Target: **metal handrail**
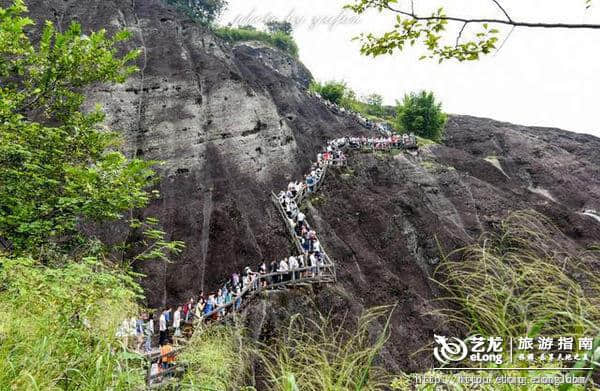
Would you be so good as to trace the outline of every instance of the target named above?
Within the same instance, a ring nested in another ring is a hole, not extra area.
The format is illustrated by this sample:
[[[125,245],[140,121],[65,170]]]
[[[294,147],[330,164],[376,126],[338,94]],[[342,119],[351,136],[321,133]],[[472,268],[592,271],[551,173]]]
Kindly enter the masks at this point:
[[[259,274],[255,273],[258,277],[254,280],[241,291],[240,294],[235,296],[231,302],[217,306],[209,312],[204,314],[192,324],[199,323],[211,318],[214,315],[234,305],[239,299],[243,299],[247,295],[252,296],[263,290],[267,290],[279,286],[296,284],[300,282],[313,281],[317,281],[321,280],[323,276],[327,277],[327,274],[321,272],[324,270],[330,271],[335,269],[333,264],[325,264],[323,265],[318,265],[292,269],[285,271],[281,271],[264,274]],[[269,282],[271,278],[276,276],[283,277],[283,276],[288,277],[291,275],[292,279],[279,283],[271,283]],[[294,274],[304,272],[312,272],[316,270],[316,276],[309,277],[305,277],[301,279],[296,279]],[[267,286],[263,286],[260,282],[267,281]],[[194,314],[197,319],[198,317]]]
[[[275,204],[285,222],[286,227],[287,227],[290,234],[294,239],[294,243],[296,246],[298,251],[302,253],[303,249],[300,242],[299,241],[295,239],[296,235],[294,230],[284,209],[283,210],[283,205],[280,203],[279,198],[274,194],[276,193],[272,192],[272,200]]]

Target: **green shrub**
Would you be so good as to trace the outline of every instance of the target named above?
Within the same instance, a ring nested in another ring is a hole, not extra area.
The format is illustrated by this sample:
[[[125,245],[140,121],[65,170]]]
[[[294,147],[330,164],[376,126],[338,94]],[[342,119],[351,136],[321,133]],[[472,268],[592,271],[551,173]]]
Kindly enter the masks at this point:
[[[282,32],[276,32],[270,34],[270,39],[273,45],[279,49],[283,51],[288,53],[296,58],[298,55],[298,47],[296,43],[292,37]]]
[[[258,41],[279,49],[289,54],[294,57],[298,57],[299,49],[293,37],[282,32],[269,33],[263,31],[259,31],[255,29],[241,28],[222,27],[214,30],[216,35],[226,41],[232,43],[237,42]]]
[[[198,23],[205,25],[209,25],[215,21],[223,12],[227,8],[228,0],[163,0],[168,4],[172,5],[179,11],[183,13]]]
[[[325,99],[335,104],[341,104],[344,97],[351,92],[344,81],[328,81],[322,84],[316,81],[313,81],[308,89],[321,95]]]
[[[419,136],[432,140],[438,141],[442,138],[445,125],[448,117],[442,112],[441,103],[437,103],[432,92],[422,91],[418,93],[411,93],[406,95],[401,103],[397,103],[397,114],[396,118],[397,126],[403,133],[414,133]]]

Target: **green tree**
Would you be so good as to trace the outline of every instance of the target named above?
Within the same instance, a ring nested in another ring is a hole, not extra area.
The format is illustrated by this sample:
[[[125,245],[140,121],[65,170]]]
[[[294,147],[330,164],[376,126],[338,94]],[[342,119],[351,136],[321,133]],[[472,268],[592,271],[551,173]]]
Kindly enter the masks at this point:
[[[361,52],[366,55],[378,56],[404,50],[408,46],[421,45],[427,50],[421,59],[432,58],[441,62],[448,59],[465,60],[478,60],[481,56],[491,54],[496,50],[502,27],[511,27],[510,31],[506,33],[506,41],[514,28],[563,29],[600,29],[600,24],[591,24],[527,21],[513,18],[502,4],[502,0],[490,0],[489,5],[503,16],[498,19],[486,15],[469,17],[445,14],[443,1],[423,5],[417,0],[413,0],[399,4],[398,0],[353,0],[353,2],[345,6],[359,15],[372,9],[394,15],[394,29],[381,35],[370,33],[357,37],[362,43]],[[593,0],[582,0],[586,8],[590,8]],[[423,7],[432,7],[430,12],[422,11]]]
[[[448,117],[442,112],[441,103],[437,103],[432,92],[422,91],[418,93],[412,93],[405,95],[403,102],[397,104],[397,116],[396,118],[397,126],[403,133],[414,133],[419,136],[433,140],[440,140],[443,135],[443,131]]]
[[[368,95],[365,99],[365,103],[367,104],[367,108],[368,114],[381,117],[385,115],[385,110],[383,106],[383,97],[380,95],[375,93]]]
[[[293,32],[293,27],[291,23],[287,21],[283,20],[283,21],[272,20],[266,23],[267,28],[270,33],[276,33],[280,32],[287,35],[291,36]]]
[[[120,218],[123,212],[146,204],[150,197],[145,189],[153,180],[152,162],[128,159],[116,149],[120,141],[116,133],[104,130],[101,126],[104,116],[98,107],[87,114],[80,112],[85,97],[80,91],[87,85],[105,82],[121,82],[137,68],[128,64],[139,54],[136,50],[119,55],[117,44],[129,37],[129,33],[122,31],[109,38],[103,30],[82,36],[80,25],[74,23],[64,32],[57,32],[50,22],[46,23],[38,45],[32,45],[24,29],[34,23],[21,15],[27,10],[22,0],[17,0],[12,7],[0,10],[0,176],[0,235],[17,252],[38,247],[46,243],[71,243],[77,236],[77,225],[83,221],[94,221]]]
[[[0,9],[0,240],[0,339],[0,390],[122,390],[143,388],[145,361],[138,355],[127,353],[114,333],[125,318],[136,314],[142,291],[137,281],[141,276],[130,271],[130,263],[115,259],[113,249],[79,231],[80,223],[120,219],[126,211],[146,205],[151,195],[146,189],[153,181],[152,162],[126,159],[117,149],[120,140],[117,135],[102,128],[103,115],[98,107],[87,114],[81,111],[85,88],[96,83],[120,82],[137,69],[128,64],[138,56],[138,51],[124,52],[117,45],[130,35],[125,31],[108,38],[103,30],[82,35],[80,26],[74,22],[65,32],[59,32],[47,21],[36,46],[30,42],[27,29],[34,22],[23,15],[27,10],[22,0],[15,0],[12,6]],[[183,243],[165,241],[165,233],[157,229],[158,220],[131,221],[133,228],[143,231],[144,238],[136,247],[140,253],[131,260],[165,259],[167,253],[180,252]]]
[[[193,19],[198,22],[205,25],[213,23],[225,10],[228,4],[228,0],[165,0],[170,4],[174,5]]]
[[[342,103],[343,98],[350,92],[345,82],[341,81],[328,81],[324,83],[313,81],[309,89],[314,92],[319,93],[324,99],[328,100],[333,103],[338,104]]]

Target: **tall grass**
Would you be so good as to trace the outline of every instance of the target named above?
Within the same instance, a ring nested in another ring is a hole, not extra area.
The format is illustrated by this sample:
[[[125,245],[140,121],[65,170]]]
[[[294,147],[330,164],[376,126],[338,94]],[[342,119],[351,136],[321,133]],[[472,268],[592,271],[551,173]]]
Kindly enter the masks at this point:
[[[448,294],[442,301],[453,303],[455,308],[435,311],[449,321],[462,327],[467,334],[508,337],[565,336],[584,336],[593,337],[600,334],[600,279],[596,270],[600,265],[600,250],[596,246],[579,252],[565,248],[566,236],[547,218],[533,210],[512,212],[500,225],[496,233],[484,233],[477,243],[447,254],[432,277]],[[544,363],[531,363],[527,370],[510,369],[490,371],[485,370],[453,373],[432,371],[423,374],[403,375],[396,378],[392,385],[394,390],[408,390],[431,391],[439,389],[456,390],[508,391],[513,390],[529,391],[598,389],[592,385],[550,384],[500,384],[494,381],[490,384],[469,384],[459,381],[459,377],[493,379],[497,376],[528,378],[560,378],[561,371],[544,371],[534,369]],[[599,351],[595,350],[599,343],[597,339],[594,343],[594,357],[592,362],[579,361],[571,371],[569,375],[585,378],[588,382],[594,370],[585,372],[576,368],[583,366],[596,368]],[[416,379],[425,377],[442,379],[444,384],[419,384]],[[512,363],[505,365],[513,367]]]
[[[563,246],[564,235],[544,216],[533,211],[521,211],[512,213],[502,222],[498,233],[485,233],[478,243],[448,254],[434,274],[434,278],[450,295],[444,299],[454,302],[460,309],[441,311],[449,320],[461,324],[472,333],[508,337],[547,335],[578,335],[597,336],[600,332],[600,279],[597,272],[599,256],[598,248],[593,248],[576,254],[566,251]]]
[[[121,271],[108,268],[90,258],[60,266],[51,267],[40,265],[38,261],[28,258],[5,258],[0,256],[0,338],[0,390],[124,390],[135,389],[144,384],[143,362],[139,356],[125,353],[115,335],[117,327],[127,314],[135,313],[138,288],[129,276]]]
[[[382,390],[389,386],[389,379],[385,371],[377,366],[375,360],[389,336],[389,307],[378,307],[365,312],[359,319],[356,325],[351,325],[345,320],[339,324],[328,318],[322,318],[319,322],[306,319],[300,315],[293,316],[286,331],[277,344],[263,348],[260,353],[261,360],[266,372],[266,381],[271,391],[369,391]],[[383,319],[383,327],[378,326]]]
[[[178,360],[185,362],[188,367],[182,382],[182,390],[215,390],[219,391],[232,390],[238,391],[242,389],[242,385],[246,378],[250,354],[254,349],[244,337],[244,329],[238,325],[234,326],[216,325],[196,331]]]

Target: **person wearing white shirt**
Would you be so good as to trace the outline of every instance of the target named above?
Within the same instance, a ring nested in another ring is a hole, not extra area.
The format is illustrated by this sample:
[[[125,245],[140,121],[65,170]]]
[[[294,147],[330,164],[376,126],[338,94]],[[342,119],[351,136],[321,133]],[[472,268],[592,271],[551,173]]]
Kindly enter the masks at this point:
[[[298,279],[299,277],[299,272],[295,271],[296,270],[299,268],[299,264],[297,258],[293,256],[290,256],[289,261],[289,268],[293,273],[295,279]]]
[[[310,264],[312,267],[313,276],[317,274],[317,266],[318,260],[314,253],[311,252],[310,257],[309,255]]]
[[[162,346],[166,341],[168,336],[167,335],[167,328],[166,313],[168,309],[165,309],[161,314],[159,318],[159,344]]]
[[[301,212],[300,211],[297,215],[297,220],[299,224],[302,224],[303,223],[305,219],[305,215]]]
[[[178,305],[177,309],[174,314],[173,327],[175,328],[174,335],[175,339],[175,343],[177,343],[177,338],[182,336],[181,329],[180,330],[181,324],[181,319],[182,307]]]
[[[151,340],[154,333],[154,325],[153,316],[151,313],[144,324],[145,349],[146,353],[152,352],[151,351]]]
[[[287,261],[284,259],[283,258],[280,262],[278,270],[278,272],[287,272],[289,271],[289,267]],[[283,274],[281,275],[280,276],[280,280],[281,282],[289,280],[287,274]]]
[[[319,253],[317,252],[321,252],[321,249],[319,240],[315,239],[313,243],[313,251]]]

